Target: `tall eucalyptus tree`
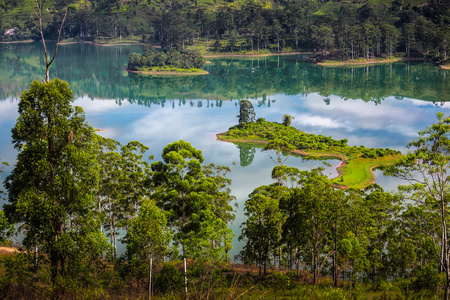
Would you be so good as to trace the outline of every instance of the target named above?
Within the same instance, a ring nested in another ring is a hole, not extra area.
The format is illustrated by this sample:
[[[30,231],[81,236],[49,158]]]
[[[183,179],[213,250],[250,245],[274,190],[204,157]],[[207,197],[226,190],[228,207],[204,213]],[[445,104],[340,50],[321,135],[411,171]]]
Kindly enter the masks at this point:
[[[410,185],[399,186],[406,200],[403,204],[407,210],[415,212],[414,222],[408,224],[414,231],[421,234],[432,242],[435,256],[439,262],[439,270],[446,273],[445,294],[445,299],[449,299],[450,293],[450,274],[449,217],[450,209],[449,205],[450,191],[450,118],[445,118],[443,113],[437,113],[437,122],[419,133],[417,138],[409,143],[407,147],[415,149],[407,154],[397,165],[387,169],[386,173],[406,180]]]
[[[230,204],[234,197],[229,194],[228,186],[231,182],[223,175],[230,170],[225,167],[210,165],[202,165],[204,159],[200,150],[195,149],[190,143],[180,140],[166,146],[163,150],[162,155],[163,161],[154,162],[151,166],[153,172],[152,179],[155,189],[152,196],[156,201],[158,206],[167,213],[168,225],[174,229],[174,242],[181,246],[184,267],[186,291],[187,298],[187,281],[186,258],[205,259],[210,258],[215,261],[226,259],[226,253],[229,249],[232,232],[228,227],[228,223],[234,218],[233,210]]]
[[[97,218],[96,197],[99,179],[99,167],[95,156],[96,138],[93,128],[86,123],[82,108],[71,105],[73,94],[66,82],[55,80],[43,83],[32,81],[29,90],[24,92],[19,103],[19,116],[12,132],[13,144],[18,153],[16,165],[6,180],[6,186],[8,193],[8,204],[5,204],[5,211],[9,220],[19,225],[18,229],[24,234],[23,244],[29,250],[35,249],[49,256],[51,268],[51,278],[55,282],[58,276],[73,275],[80,265],[90,264],[89,259],[101,256],[106,246],[105,237],[100,230],[100,218]]]

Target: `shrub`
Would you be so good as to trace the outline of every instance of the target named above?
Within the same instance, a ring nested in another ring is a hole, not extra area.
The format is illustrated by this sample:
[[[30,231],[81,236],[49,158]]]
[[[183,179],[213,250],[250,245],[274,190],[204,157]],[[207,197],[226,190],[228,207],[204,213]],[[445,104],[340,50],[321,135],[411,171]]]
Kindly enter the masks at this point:
[[[436,290],[439,284],[440,280],[439,275],[434,265],[429,263],[422,268],[417,272],[417,276],[413,281],[412,286],[415,291],[425,290],[434,291]]]
[[[163,264],[161,271],[157,274],[155,276],[154,288],[163,294],[169,290],[174,291],[181,291],[184,285],[184,280],[183,275],[178,269],[175,265],[175,262],[169,262]]]

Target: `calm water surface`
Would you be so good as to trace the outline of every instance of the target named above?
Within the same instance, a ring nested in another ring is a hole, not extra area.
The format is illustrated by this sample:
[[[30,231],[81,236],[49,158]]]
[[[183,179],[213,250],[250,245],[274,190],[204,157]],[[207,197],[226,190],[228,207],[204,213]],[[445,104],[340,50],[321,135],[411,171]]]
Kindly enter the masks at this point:
[[[75,104],[84,108],[88,121],[94,128],[105,129],[101,134],[125,144],[136,139],[150,147],[149,155],[154,154],[157,161],[164,146],[179,139],[187,140],[195,147],[202,150],[206,161],[231,167],[232,193],[236,196],[239,207],[233,229],[236,234],[232,257],[241,249],[237,241],[240,225],[244,219],[243,210],[248,194],[260,185],[273,183],[270,176],[274,163],[258,149],[241,150],[234,144],[217,141],[215,135],[238,123],[236,116],[239,112],[239,99],[251,99],[258,118],[280,122],[285,113],[294,116],[292,125],[306,132],[325,135],[337,139],[348,138],[348,145],[364,145],[368,147],[388,147],[406,152],[406,143],[415,138],[418,131],[433,123],[438,110],[450,115],[448,100],[450,96],[450,73],[427,63],[400,63],[354,68],[325,68],[313,65],[302,55],[241,59],[212,59],[206,68],[211,75],[187,77],[147,77],[131,75],[124,71],[130,52],[142,52],[141,47],[133,46],[97,47],[85,44],[61,45],[55,64],[50,70],[50,75],[68,81],[76,96]],[[13,164],[16,154],[11,145],[10,129],[16,124],[18,100],[22,91],[28,88],[33,79],[44,80],[44,63],[40,44],[0,45],[0,158]],[[319,162],[303,162],[300,158],[290,157],[285,164],[304,169],[321,166]],[[376,171],[377,181],[388,190],[394,189],[399,182]],[[334,176],[338,161],[331,161],[332,166],[326,169],[327,174]],[[239,157],[249,157],[253,157],[250,161],[241,161]],[[11,171],[8,167],[3,176]]]

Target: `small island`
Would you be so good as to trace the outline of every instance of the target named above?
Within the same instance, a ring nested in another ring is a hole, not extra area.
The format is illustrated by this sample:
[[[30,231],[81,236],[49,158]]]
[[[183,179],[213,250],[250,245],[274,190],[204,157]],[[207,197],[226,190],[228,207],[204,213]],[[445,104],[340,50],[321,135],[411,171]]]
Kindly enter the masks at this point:
[[[209,73],[202,69],[206,61],[204,57],[199,52],[193,51],[179,51],[174,48],[171,48],[166,51],[154,51],[150,48],[145,48],[142,55],[136,53],[132,53],[129,58],[127,71],[140,74],[153,75],[205,75]]]
[[[303,132],[290,125],[290,116],[285,115],[283,123],[269,122],[262,118],[247,123],[243,122],[230,128],[227,132],[218,134],[217,138],[222,141],[237,143],[262,143],[267,144],[272,141],[276,141],[280,145],[289,145],[291,152],[314,159],[321,159],[332,158],[339,159],[343,162],[337,168],[339,174],[336,178],[332,179],[335,185],[341,188],[348,188],[363,189],[375,181],[375,177],[372,171],[376,168],[392,165],[399,161],[403,155],[398,151],[387,148],[366,148],[363,146],[347,146],[347,139],[335,140],[330,137],[320,135],[316,135]]]

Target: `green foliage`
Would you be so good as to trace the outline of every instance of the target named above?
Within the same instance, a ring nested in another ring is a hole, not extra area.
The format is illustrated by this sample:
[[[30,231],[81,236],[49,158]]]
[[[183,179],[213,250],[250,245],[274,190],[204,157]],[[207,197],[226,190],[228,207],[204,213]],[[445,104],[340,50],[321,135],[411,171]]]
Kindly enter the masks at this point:
[[[352,60],[359,57],[366,59],[377,57],[392,57],[398,51],[405,51],[408,57],[414,52],[419,54],[426,53],[440,60],[445,60],[449,49],[447,24],[449,16],[449,9],[445,2],[440,1],[429,3],[424,0],[409,1],[405,3],[390,0],[382,1],[375,0],[359,2],[352,1],[286,2],[281,1],[267,2],[237,1],[230,3],[225,1],[199,0],[192,2],[178,2],[174,5],[164,1],[154,1],[140,0],[123,2],[99,0],[77,1],[69,3],[69,13],[65,22],[64,38],[80,38],[88,41],[115,38],[120,42],[124,42],[126,36],[139,37],[145,35],[150,37],[147,41],[160,43],[163,49],[177,48],[183,50],[187,48],[219,52],[224,51],[255,54],[263,53],[302,50],[317,51],[321,53],[322,58],[330,58],[338,60]],[[1,22],[4,28],[16,30],[14,35],[0,35],[3,39],[11,41],[40,38],[30,17],[34,1],[25,0],[20,2],[6,1],[0,8]],[[44,34],[46,38],[54,38],[59,28],[55,25],[62,19],[65,5],[64,1],[46,2],[44,13]],[[135,43],[142,39],[136,38]]]
[[[180,272],[176,265],[176,262],[162,263],[162,268],[157,274],[155,280],[155,289],[161,293],[165,293],[171,291],[176,293],[181,291],[184,285],[184,281],[182,272]]]
[[[347,139],[339,140],[333,140],[332,138],[319,135],[305,133],[293,127],[289,126],[287,127],[279,123],[266,121],[263,119],[259,119],[255,122],[246,122],[244,121],[238,126],[231,127],[223,136],[230,139],[236,138],[254,140],[252,139],[263,140],[270,140],[268,141],[276,140],[291,145],[300,150],[305,149],[322,150],[331,149],[336,147],[343,148],[347,147]]]
[[[239,120],[239,124],[238,127],[242,129],[245,125],[245,124],[254,122],[255,114],[253,106],[251,102],[247,100],[241,100],[240,103],[240,108],[239,115],[237,116]]]
[[[387,156],[396,155],[400,153],[399,151],[393,150],[388,148],[384,149],[380,148],[365,148],[359,147],[362,148],[361,153],[361,157],[365,158],[369,158],[374,159],[383,157]]]
[[[260,267],[261,274],[261,266],[264,266],[264,274],[266,274],[267,268],[270,264],[270,255],[276,248],[281,236],[281,227],[284,221],[284,215],[279,208],[279,200],[283,192],[283,188],[278,186],[261,186],[252,192],[245,204],[245,215],[248,219],[241,225],[242,233],[238,240],[243,240],[247,243],[237,257],[248,264],[257,263]]]
[[[295,119],[291,116],[286,114],[283,117],[282,124],[287,127],[291,125],[292,119]]]
[[[152,178],[155,189],[154,197],[161,208],[168,213],[168,224],[175,230],[174,242],[182,246],[183,252],[183,257],[200,258],[207,258],[213,261],[222,261],[227,259],[227,253],[231,246],[231,232],[226,225],[234,218],[233,210],[229,203],[235,198],[230,195],[228,187],[230,180],[225,177],[230,168],[212,165],[202,165],[204,159],[200,150],[195,149],[190,143],[181,140],[165,146],[162,153],[163,162],[156,162],[152,164],[153,174]]]
[[[431,264],[427,264],[418,270],[416,278],[413,280],[412,284],[412,288],[417,291],[423,290],[424,289],[432,291],[436,291],[437,288],[440,284],[440,278],[435,265]]]
[[[30,251],[46,254],[50,258],[52,279],[54,282],[59,275],[64,276],[69,269],[71,273],[78,274],[86,271],[85,267],[91,265],[94,260],[102,255],[105,249],[105,237],[100,231],[100,225],[95,209],[94,202],[99,179],[98,166],[94,151],[96,141],[94,131],[85,121],[82,108],[71,106],[73,94],[66,82],[57,79],[46,83],[32,82],[29,90],[24,92],[19,103],[19,116],[12,133],[14,147],[19,151],[16,165],[6,180],[6,187],[8,191],[8,202],[5,206],[5,213],[11,223],[21,224],[18,228],[24,234],[23,245]]]
[[[133,275],[139,278],[147,278],[149,273],[149,268],[153,268],[153,264],[157,263],[165,253],[167,245],[170,240],[169,232],[166,227],[167,220],[164,214],[156,205],[153,201],[146,199],[139,209],[139,213],[137,217],[133,219],[125,237],[124,242],[127,247],[126,255],[130,267],[136,270],[130,270]]]
[[[180,52],[173,48],[172,48],[167,51],[155,52],[146,51],[141,55],[134,53],[131,54],[128,63],[128,69],[138,71],[153,70],[153,68],[158,67],[184,69],[199,69],[203,68],[206,60],[199,52],[191,51],[184,51]]]
[[[448,231],[448,221],[450,189],[450,178],[447,174],[450,164],[450,119],[440,112],[436,114],[437,122],[419,133],[417,138],[409,143],[408,147],[414,149],[396,165],[386,169],[385,173],[407,180],[412,184],[399,186],[404,198],[404,205],[405,209],[402,215],[406,229],[414,236],[420,240],[424,240],[435,250],[430,252],[436,261],[440,262],[440,267],[447,275],[448,279],[450,275],[450,250],[448,246],[448,236],[444,233]],[[423,276],[432,276],[430,266],[423,270]],[[445,288],[447,296],[450,292],[450,283],[446,280]],[[425,255],[426,244],[422,246]]]

